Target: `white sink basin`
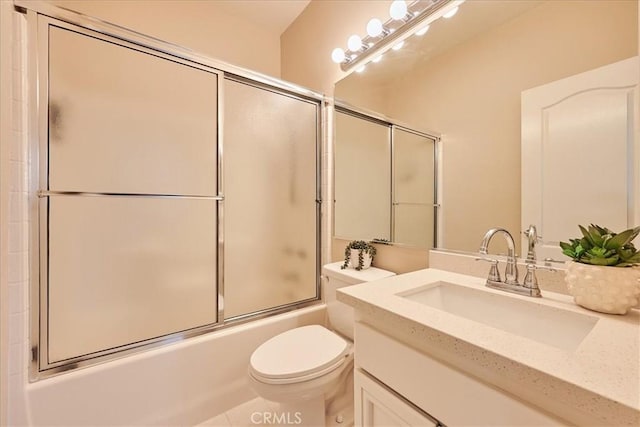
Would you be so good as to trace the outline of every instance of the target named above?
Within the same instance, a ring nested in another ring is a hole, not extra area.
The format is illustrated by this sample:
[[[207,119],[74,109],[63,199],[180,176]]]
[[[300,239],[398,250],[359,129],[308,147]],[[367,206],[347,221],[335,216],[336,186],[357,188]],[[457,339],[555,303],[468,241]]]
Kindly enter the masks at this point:
[[[599,318],[583,314],[526,301],[511,296],[498,294],[442,281],[438,281],[424,286],[397,294],[402,297],[457,316],[467,319],[567,351],[574,351],[594,327]]]

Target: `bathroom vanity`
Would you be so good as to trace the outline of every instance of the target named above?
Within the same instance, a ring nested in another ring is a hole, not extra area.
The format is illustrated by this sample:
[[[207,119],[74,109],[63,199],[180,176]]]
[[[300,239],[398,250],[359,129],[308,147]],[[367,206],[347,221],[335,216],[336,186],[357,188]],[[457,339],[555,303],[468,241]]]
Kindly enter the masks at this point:
[[[433,269],[427,269],[338,290],[338,300],[355,307],[357,321],[355,332],[355,425],[509,425],[638,425],[640,421],[640,314],[636,309],[625,316],[605,315],[579,308],[569,296],[543,291],[543,298],[531,298],[486,288],[484,279]]]

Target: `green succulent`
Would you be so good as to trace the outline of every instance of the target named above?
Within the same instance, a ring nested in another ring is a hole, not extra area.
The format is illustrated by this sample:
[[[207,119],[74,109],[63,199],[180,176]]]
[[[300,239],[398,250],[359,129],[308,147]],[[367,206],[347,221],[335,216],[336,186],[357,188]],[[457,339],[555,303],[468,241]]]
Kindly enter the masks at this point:
[[[359,250],[358,257],[358,265],[354,268],[357,270],[361,270],[364,265],[364,254],[366,253],[370,254],[372,261],[376,253],[376,248],[372,245],[362,240],[358,240],[352,241],[345,247],[345,259],[344,263],[341,267],[341,269],[347,269],[350,260],[351,254],[350,250],[355,249]]]
[[[640,233],[640,226],[617,233],[613,232],[607,228],[592,224],[587,229],[579,224],[579,227],[583,235],[583,238],[570,239],[570,243],[560,242],[563,253],[577,262],[587,264],[605,266],[627,267],[640,264],[640,252],[637,250],[632,242]]]

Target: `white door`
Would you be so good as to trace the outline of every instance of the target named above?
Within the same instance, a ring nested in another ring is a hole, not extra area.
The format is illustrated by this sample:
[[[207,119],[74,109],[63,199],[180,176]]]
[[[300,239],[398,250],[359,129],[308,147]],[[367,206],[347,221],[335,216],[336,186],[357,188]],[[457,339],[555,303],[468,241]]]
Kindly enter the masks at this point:
[[[618,232],[640,223],[639,185],[640,151],[638,99],[638,56],[622,61],[534,88],[522,92],[522,209],[521,218],[523,230],[534,224],[542,238],[537,247],[537,259],[551,258],[566,261],[557,243],[581,235],[577,225],[599,224]],[[523,238],[522,248],[527,248],[527,240]]]

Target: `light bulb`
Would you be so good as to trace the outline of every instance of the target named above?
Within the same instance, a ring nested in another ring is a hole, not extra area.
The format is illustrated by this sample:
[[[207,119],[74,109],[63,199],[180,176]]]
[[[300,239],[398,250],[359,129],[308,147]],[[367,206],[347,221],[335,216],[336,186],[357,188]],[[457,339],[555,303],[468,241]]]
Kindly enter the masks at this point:
[[[396,20],[400,20],[404,18],[407,14],[407,6],[404,0],[394,0],[391,4],[389,11],[390,17]]]
[[[376,37],[380,36],[383,32],[383,26],[381,20],[376,18],[372,18],[368,23],[366,28],[367,30],[367,34],[371,37]]]
[[[366,66],[364,65],[361,66],[355,70],[356,72],[361,73],[365,70]]]
[[[353,52],[355,52],[359,51],[362,47],[362,42],[361,38],[357,35],[353,35],[349,37],[347,44],[348,48]]]
[[[372,60],[373,63],[377,63],[381,61],[382,57],[382,55],[380,55],[378,56]]]
[[[331,57],[334,63],[342,63],[345,59],[345,53],[343,49],[339,48],[335,48],[332,52]]]
[[[394,45],[392,49],[394,50],[398,50],[402,48],[404,45],[404,41],[401,41],[399,42],[395,45]]]
[[[422,28],[415,33],[417,36],[421,36],[427,33],[430,27],[431,26],[427,25],[426,26]]]
[[[454,16],[457,12],[458,11],[458,7],[455,7],[443,15],[444,18],[450,18]]]

